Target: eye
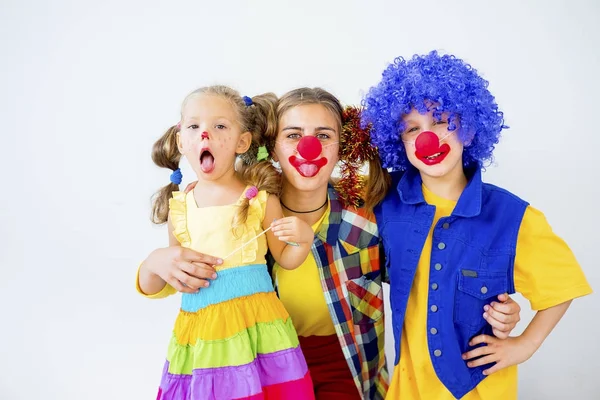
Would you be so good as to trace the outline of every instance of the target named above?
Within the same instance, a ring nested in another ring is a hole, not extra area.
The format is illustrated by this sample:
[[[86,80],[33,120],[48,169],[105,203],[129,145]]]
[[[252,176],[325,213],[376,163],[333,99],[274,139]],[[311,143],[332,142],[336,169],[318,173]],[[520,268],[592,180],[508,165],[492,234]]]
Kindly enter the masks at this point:
[[[415,126],[416,127],[408,128],[405,132],[406,134],[411,133],[418,131],[419,128]]]
[[[196,124],[192,124],[188,126],[188,129],[197,129],[200,127]]]
[[[434,121],[433,124],[434,125],[435,125],[447,124],[449,122],[446,120],[442,120],[438,121]]]
[[[227,127],[225,125],[221,124],[217,124],[215,127],[216,129],[221,130],[227,129]]]
[[[286,138],[291,139],[300,139],[301,137],[301,135],[297,133],[291,133],[286,136]]]
[[[332,137],[328,134],[324,133],[320,133],[316,135],[317,139],[324,141],[329,139]]]

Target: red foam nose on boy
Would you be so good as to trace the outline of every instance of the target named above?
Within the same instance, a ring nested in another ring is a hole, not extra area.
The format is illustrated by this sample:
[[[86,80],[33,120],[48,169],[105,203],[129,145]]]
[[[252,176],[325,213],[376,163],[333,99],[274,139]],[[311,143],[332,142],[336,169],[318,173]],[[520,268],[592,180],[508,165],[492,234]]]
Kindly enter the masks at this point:
[[[449,145],[445,143],[440,146],[440,143],[438,135],[430,131],[424,131],[415,139],[415,154],[418,159],[427,165],[434,165],[442,162],[451,149]]]

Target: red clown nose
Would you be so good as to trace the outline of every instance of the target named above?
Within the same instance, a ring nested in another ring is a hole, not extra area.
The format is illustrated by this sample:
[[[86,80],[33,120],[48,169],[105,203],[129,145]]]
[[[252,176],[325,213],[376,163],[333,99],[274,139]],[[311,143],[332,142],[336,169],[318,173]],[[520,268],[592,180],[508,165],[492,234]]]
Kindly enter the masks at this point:
[[[417,158],[427,165],[433,165],[441,163],[449,153],[451,149],[449,145],[445,143],[440,146],[440,142],[438,137],[434,132],[428,131],[424,131],[415,139],[415,154]]]
[[[418,153],[425,155],[433,154],[439,151],[440,145],[438,136],[434,132],[428,131],[424,131],[418,136],[415,142],[415,147]]]
[[[304,136],[299,142],[297,146],[297,150],[302,157],[307,160],[313,160],[321,154],[322,150],[322,146],[320,142],[316,137],[312,136]]]

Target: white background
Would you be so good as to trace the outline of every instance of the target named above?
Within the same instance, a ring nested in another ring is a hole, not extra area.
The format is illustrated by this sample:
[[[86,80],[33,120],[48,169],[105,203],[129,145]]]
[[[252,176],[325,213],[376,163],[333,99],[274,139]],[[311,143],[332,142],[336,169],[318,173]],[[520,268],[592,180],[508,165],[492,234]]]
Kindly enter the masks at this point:
[[[169,172],[152,166],[150,151],[153,141],[178,119],[179,105],[186,93],[202,85],[221,83],[232,85],[248,96],[271,90],[279,94],[299,86],[321,86],[337,94],[344,103],[357,103],[392,58],[437,50],[451,52],[473,64],[489,81],[510,127],[496,151],[496,163],[486,171],[485,179],[515,192],[545,212],[555,230],[569,242],[595,290],[600,288],[597,200],[599,134],[598,105],[600,58],[600,6],[597,0],[531,1],[373,1],[186,1],[0,1],[0,121],[1,125],[0,268],[0,399],[154,399],[166,349],[179,301],[176,297],[163,301],[147,301],[134,292],[135,267],[153,248],[166,245],[166,227],[153,227],[149,221],[149,198],[154,191],[168,182]],[[520,399],[600,399],[597,296],[577,300],[537,354],[520,368]],[[387,341],[388,357],[394,353],[390,328]],[[520,332],[532,314],[524,311]]]

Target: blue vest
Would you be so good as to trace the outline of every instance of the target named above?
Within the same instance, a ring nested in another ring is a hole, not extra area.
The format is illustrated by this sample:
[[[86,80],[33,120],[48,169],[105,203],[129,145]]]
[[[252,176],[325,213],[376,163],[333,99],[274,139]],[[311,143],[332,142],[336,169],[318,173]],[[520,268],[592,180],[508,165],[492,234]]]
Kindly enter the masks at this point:
[[[496,299],[503,292],[514,293],[513,272],[517,238],[521,222],[528,204],[506,190],[481,182],[481,169],[465,170],[469,181],[451,215],[440,219],[434,228],[430,264],[427,319],[427,342],[432,363],[439,379],[456,398],[460,398],[477,386],[485,377],[482,372],[491,365],[469,368],[460,355],[473,348],[467,344],[471,338],[482,333],[492,335],[491,327],[482,317],[484,305]],[[391,288],[390,293],[396,351],[395,365],[399,361],[402,329],[408,299],[418,263],[435,214],[435,207],[426,203],[422,191],[422,181],[417,169],[411,168],[405,173],[392,173],[392,188],[384,200],[375,210],[377,221],[385,252]]]

